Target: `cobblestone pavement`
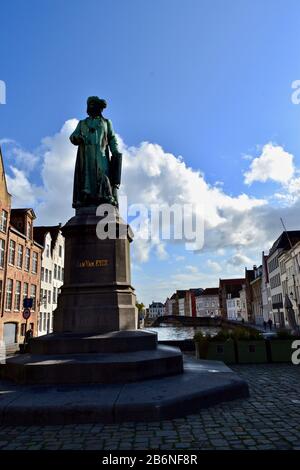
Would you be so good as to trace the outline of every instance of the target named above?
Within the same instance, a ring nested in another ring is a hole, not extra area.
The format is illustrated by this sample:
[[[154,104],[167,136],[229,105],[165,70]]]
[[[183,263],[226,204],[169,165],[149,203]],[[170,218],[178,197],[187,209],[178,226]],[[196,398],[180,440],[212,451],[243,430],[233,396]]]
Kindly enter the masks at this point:
[[[249,399],[237,400],[212,407],[185,418],[148,423],[127,423],[111,425],[92,424],[86,425],[25,426],[0,426],[0,449],[54,449],[103,449],[112,450],[121,449],[125,450],[136,449],[221,449],[300,449],[300,365],[244,365],[231,367],[249,382],[251,395]]]

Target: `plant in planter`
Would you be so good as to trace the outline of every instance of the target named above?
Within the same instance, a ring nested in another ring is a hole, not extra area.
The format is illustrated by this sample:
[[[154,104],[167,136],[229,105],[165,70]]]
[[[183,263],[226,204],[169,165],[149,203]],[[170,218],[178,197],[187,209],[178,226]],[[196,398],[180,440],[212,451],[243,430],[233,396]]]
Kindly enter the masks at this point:
[[[213,336],[208,335],[206,336],[200,331],[196,333],[194,338],[195,344],[196,354],[197,358],[212,360],[218,360],[222,361],[226,363],[235,363],[236,361],[234,343],[232,337],[232,331],[224,328],[219,331],[217,335]]]
[[[267,354],[266,345],[263,336],[257,330],[248,328],[235,328],[233,335],[236,345],[238,360],[239,363],[262,363],[267,362]]]
[[[274,362],[291,362],[292,353],[293,353],[292,345],[293,341],[300,338],[292,334],[286,330],[279,330],[274,338],[270,339],[267,344],[269,349],[271,361]]]

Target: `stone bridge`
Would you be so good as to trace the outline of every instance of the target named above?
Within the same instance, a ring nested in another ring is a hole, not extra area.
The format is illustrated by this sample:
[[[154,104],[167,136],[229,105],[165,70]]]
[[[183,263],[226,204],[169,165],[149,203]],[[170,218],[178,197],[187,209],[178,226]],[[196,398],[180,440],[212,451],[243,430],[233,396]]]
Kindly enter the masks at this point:
[[[233,327],[242,326],[260,329],[255,325],[224,319],[220,317],[208,317],[204,316],[200,317],[182,316],[176,315],[171,315],[169,316],[161,316],[154,320],[151,324],[152,327],[159,327],[162,323],[165,324],[187,326],[196,327],[207,326],[216,327],[229,326]]]

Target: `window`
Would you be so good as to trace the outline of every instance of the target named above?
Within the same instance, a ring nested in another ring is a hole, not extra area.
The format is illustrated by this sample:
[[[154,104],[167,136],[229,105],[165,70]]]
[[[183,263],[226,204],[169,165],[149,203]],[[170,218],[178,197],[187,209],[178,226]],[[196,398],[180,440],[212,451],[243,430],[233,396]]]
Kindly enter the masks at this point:
[[[3,282],[4,281],[0,280],[0,304],[1,306],[2,294],[3,286]]]
[[[53,289],[53,303],[56,304],[57,302],[56,301],[57,293],[57,289],[55,286]]]
[[[32,307],[34,311],[36,307],[36,285],[32,284],[31,287],[30,292],[30,296],[33,300],[33,305]]]
[[[48,303],[51,304],[51,292],[49,289],[48,294]]]
[[[17,259],[17,266],[18,268],[22,268],[23,262],[23,246],[19,244],[18,246]]]
[[[8,214],[7,211],[3,210],[2,209],[0,224],[0,229],[1,231],[6,233],[7,229]]]
[[[8,260],[9,264],[14,265],[15,263],[15,251],[16,245],[15,241],[11,240],[10,239],[9,248],[9,258]]]
[[[31,238],[31,224],[28,220],[27,225],[27,230],[26,234],[27,238]]]
[[[46,255],[49,259],[50,255],[50,246],[48,243],[46,246]]]
[[[28,271],[29,271],[30,267],[30,249],[28,248],[26,248],[25,257],[25,270]]]
[[[280,286],[281,282],[280,274],[278,274],[274,275],[274,276],[270,278],[270,285],[271,289],[273,289]]]
[[[48,270],[46,267],[45,272],[45,282],[48,283]]]
[[[59,266],[57,266],[57,279],[60,280],[61,278],[61,267]]]
[[[24,282],[23,287],[23,299],[28,298],[28,295],[29,287],[27,282]]]
[[[57,266],[58,265],[54,264],[54,279],[57,279]]]
[[[16,281],[15,290],[14,306],[14,310],[20,311],[21,297],[21,283],[20,281]]]
[[[5,257],[5,241],[2,239],[0,239],[0,267],[2,268],[4,267]]]
[[[42,301],[43,299],[43,304],[46,309],[47,307],[47,300],[48,298],[47,291],[46,288],[43,292],[43,297]]]
[[[41,280],[44,281],[44,267],[41,267]]]
[[[13,284],[13,280],[11,279],[7,279],[6,299],[5,308],[7,310],[11,310],[12,306],[12,300]]]
[[[38,256],[37,252],[33,252],[32,259],[32,273],[36,274],[38,270]]]
[[[42,330],[43,315],[43,313],[40,313],[39,321],[39,325],[38,327],[40,333]]]
[[[63,246],[59,245],[59,257],[62,257],[62,247]]]
[[[45,332],[46,328],[46,315],[48,314],[44,313],[43,320],[43,329]]]
[[[53,271],[49,270],[49,283],[53,282],[52,281],[52,272]]]

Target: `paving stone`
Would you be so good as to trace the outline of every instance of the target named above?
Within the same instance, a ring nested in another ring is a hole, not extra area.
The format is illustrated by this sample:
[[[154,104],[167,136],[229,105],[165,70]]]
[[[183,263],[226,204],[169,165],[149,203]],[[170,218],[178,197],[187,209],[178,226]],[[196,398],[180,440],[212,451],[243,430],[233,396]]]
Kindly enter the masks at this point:
[[[98,423],[88,425],[22,426],[0,426],[0,450],[13,450],[22,449],[27,450],[42,449],[46,450],[69,449],[111,450],[150,449],[174,450],[183,449],[208,450],[217,449],[249,450],[294,449],[300,450],[299,434],[300,430],[300,406],[296,406],[292,400],[299,400],[300,379],[299,368],[289,364],[265,364],[256,366],[248,365],[236,365],[231,368],[249,383],[251,399],[233,401],[214,406],[183,418],[158,422],[140,423],[126,423],[105,425]]]

